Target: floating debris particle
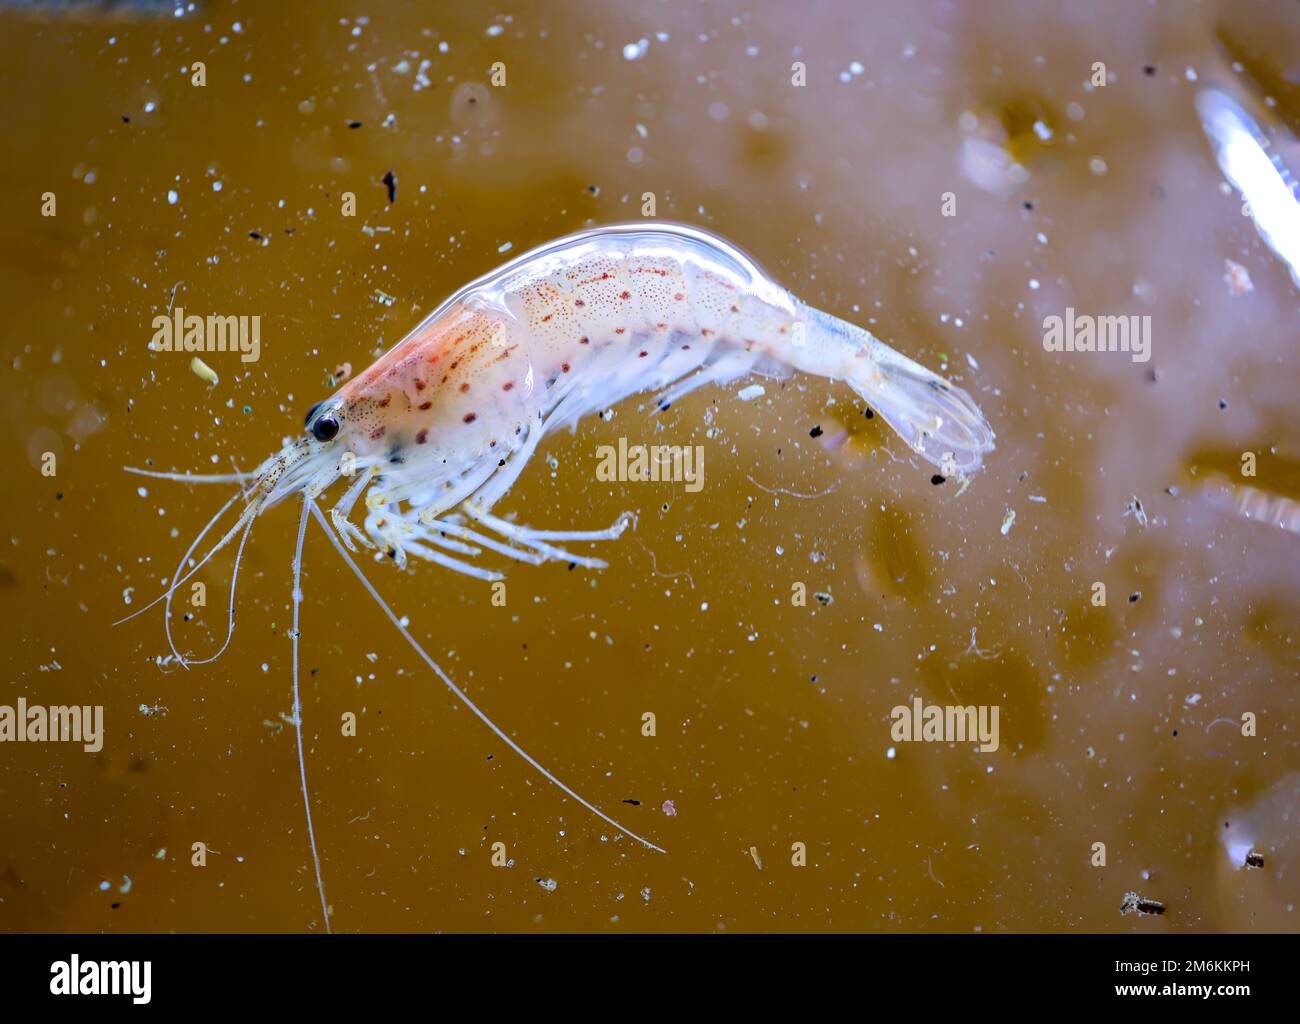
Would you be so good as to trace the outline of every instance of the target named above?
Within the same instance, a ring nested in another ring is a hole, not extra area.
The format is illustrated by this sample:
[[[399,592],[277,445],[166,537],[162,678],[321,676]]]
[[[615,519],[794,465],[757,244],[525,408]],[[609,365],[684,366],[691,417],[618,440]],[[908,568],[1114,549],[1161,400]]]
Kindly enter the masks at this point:
[[[196,356],[191,359],[190,367],[193,373],[211,387],[215,387],[219,382],[219,378],[215,371],[202,360]]]
[[[539,878],[535,880],[543,890],[549,893],[555,892],[559,884],[553,879],[548,878],[546,879]]]
[[[815,598],[822,606],[830,606],[833,602],[833,595],[828,592],[817,592],[813,594]]]
[[[1006,514],[1001,525],[1000,532],[1005,537],[1009,532],[1016,519],[1016,512],[1010,509]]]
[[[380,181],[387,187],[388,196],[388,200],[390,204],[395,202],[397,191],[397,181],[395,173],[389,169]]]
[[[648,903],[651,899],[652,891],[650,887],[645,887],[640,890],[640,894],[643,900]]]
[[[1249,868],[1263,868],[1265,861],[1263,855],[1252,849],[1247,855],[1245,859],[1245,865]]]
[[[167,851],[166,847],[162,847],[153,855],[155,859],[160,861],[165,859]]]
[[[377,302],[385,306],[391,306],[396,302],[396,297],[379,289],[374,289],[373,294]]]
[[[662,805],[662,812],[667,816],[671,817],[678,815],[673,800],[665,800]]]
[[[1139,525],[1143,527],[1147,526],[1149,521],[1143,505],[1141,501],[1137,496],[1133,496],[1130,500],[1125,509],[1125,517],[1131,515],[1135,517]]]
[[[755,864],[760,871],[763,869],[763,864],[756,846],[751,846],[749,849],[749,853]]]
[[[765,388],[761,385],[755,384],[742,389],[738,394],[738,398],[742,401],[750,401],[762,397],[765,393]]]
[[[1225,268],[1224,279],[1231,296],[1236,297],[1253,292],[1254,288],[1249,272],[1245,267],[1229,259],[1224,259]]]
[[[1145,915],[1162,915],[1165,911],[1165,905],[1158,901],[1139,896],[1136,892],[1131,891],[1124,894],[1120,909],[1121,916],[1133,912]]]

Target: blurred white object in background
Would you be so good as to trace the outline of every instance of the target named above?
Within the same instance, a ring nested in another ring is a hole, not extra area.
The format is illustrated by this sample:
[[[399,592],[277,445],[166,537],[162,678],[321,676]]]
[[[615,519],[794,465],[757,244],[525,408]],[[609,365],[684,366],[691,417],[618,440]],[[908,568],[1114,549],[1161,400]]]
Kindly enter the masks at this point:
[[[1274,128],[1272,141],[1240,104],[1218,89],[1208,88],[1198,94],[1196,104],[1203,128],[1212,145],[1221,170],[1246,201],[1246,208],[1262,238],[1288,266],[1296,287],[1300,289],[1300,199],[1295,178],[1282,161],[1278,143],[1289,138],[1294,152],[1294,141],[1280,125]]]

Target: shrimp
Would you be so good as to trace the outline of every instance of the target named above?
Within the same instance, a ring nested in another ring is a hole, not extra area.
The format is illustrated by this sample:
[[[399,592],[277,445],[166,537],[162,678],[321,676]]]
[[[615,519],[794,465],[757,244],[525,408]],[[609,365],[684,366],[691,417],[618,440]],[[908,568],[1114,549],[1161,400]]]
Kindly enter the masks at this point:
[[[568,545],[617,539],[634,520],[631,512],[598,529],[538,529],[498,516],[492,511],[513,485],[544,437],[636,393],[657,392],[656,412],[707,384],[727,384],[753,373],[784,379],[795,371],[843,381],[889,424],[917,454],[949,475],[971,475],[994,446],[994,433],[967,393],[885,345],[864,329],[807,306],[780,287],[748,257],[721,238],[694,228],[655,221],[584,230],[530,251],[456,292],[382,357],[306,414],[305,436],[288,444],[251,473],[200,476],[130,469],[140,474],[188,482],[241,484],[239,490],[193,540],[164,593],[129,619],[165,601],[168,644],[180,665],[199,664],[177,651],[170,632],[170,604],[177,589],[238,535],[240,555],[254,522],[265,510],[296,494],[302,503],[293,563],[293,716],[307,825],[324,925],[331,926],[307,788],[298,679],[298,620],[304,540],[309,516],[315,519],[345,562],[404,638],[447,688],[515,752],[569,796],[613,827],[652,850],[663,850],[610,818],[555,777],[508,736],[450,679],[383,599],[352,557],[363,546],[405,568],[412,557],[480,580],[500,580],[501,571],[475,561],[486,551],[525,563],[561,562],[602,569],[604,561],[570,551]],[[246,503],[234,524],[191,566],[193,552],[242,494]],[[317,499],[344,477],[350,482],[326,515]],[[226,640],[212,660],[228,647],[233,630],[238,554],[232,578]],[[359,527],[351,517],[362,496],[365,514]]]

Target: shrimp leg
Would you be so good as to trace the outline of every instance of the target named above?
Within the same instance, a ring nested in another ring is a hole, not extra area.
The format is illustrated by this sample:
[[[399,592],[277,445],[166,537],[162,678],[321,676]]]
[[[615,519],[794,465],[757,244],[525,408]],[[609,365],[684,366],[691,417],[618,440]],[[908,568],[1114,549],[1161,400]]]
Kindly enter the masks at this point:
[[[344,544],[354,553],[357,549],[353,543],[353,538],[369,548],[375,546],[362,531],[349,521],[348,517],[359,497],[376,471],[374,466],[359,474],[357,479],[330,510],[330,517]]]
[[[476,522],[515,544],[547,556],[552,560],[570,562],[590,568],[604,568],[607,564],[597,559],[574,555],[546,542],[550,540],[582,540],[591,541],[617,539],[624,531],[633,517],[624,512],[612,526],[603,530],[583,531],[552,531],[536,530],[509,522],[488,512],[476,504],[466,505],[466,514]]]

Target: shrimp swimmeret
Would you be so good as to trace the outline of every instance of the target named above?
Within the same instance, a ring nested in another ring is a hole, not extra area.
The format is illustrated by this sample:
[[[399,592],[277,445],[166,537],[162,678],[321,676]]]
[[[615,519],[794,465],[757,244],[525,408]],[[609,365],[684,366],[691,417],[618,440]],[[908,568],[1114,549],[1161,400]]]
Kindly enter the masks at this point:
[[[303,495],[293,563],[293,714],[308,831],[325,929],[330,926],[307,789],[298,680],[298,632],[302,552],[309,513],[401,634],[448,688],[501,739],[560,789],[609,824],[653,850],[660,848],[614,821],[544,769],[486,716],[425,651],[370,583],[350,554],[360,544],[387,555],[401,568],[412,556],[481,580],[501,579],[499,571],[476,560],[486,551],[535,565],[554,560],[598,569],[605,563],[570,551],[565,545],[618,538],[632,520],[629,513],[605,529],[535,529],[493,513],[546,435],[639,392],[657,391],[659,410],[703,385],[728,383],[752,373],[784,378],[795,370],[845,382],[919,454],[949,475],[971,473],[993,447],[994,434],[968,394],[877,340],[868,331],[807,306],[776,284],[745,255],[713,234],[674,224],[644,222],[582,231],[528,252],[455,293],[386,354],[306,415],[306,436],[285,446],[252,473],[204,476],[131,470],[166,479],[243,485],[191,543],[164,594],[136,614],[164,601],[168,643],[179,664],[201,664],[178,653],[172,640],[170,606],[175,590],[238,535],[226,638],[216,658],[230,642],[239,558],[253,523],[262,512],[291,495]],[[235,523],[195,564],[190,559],[206,535],[242,495],[247,504]],[[325,518],[317,499],[343,476],[350,482]],[[365,514],[360,528],[349,518],[363,494]]]

